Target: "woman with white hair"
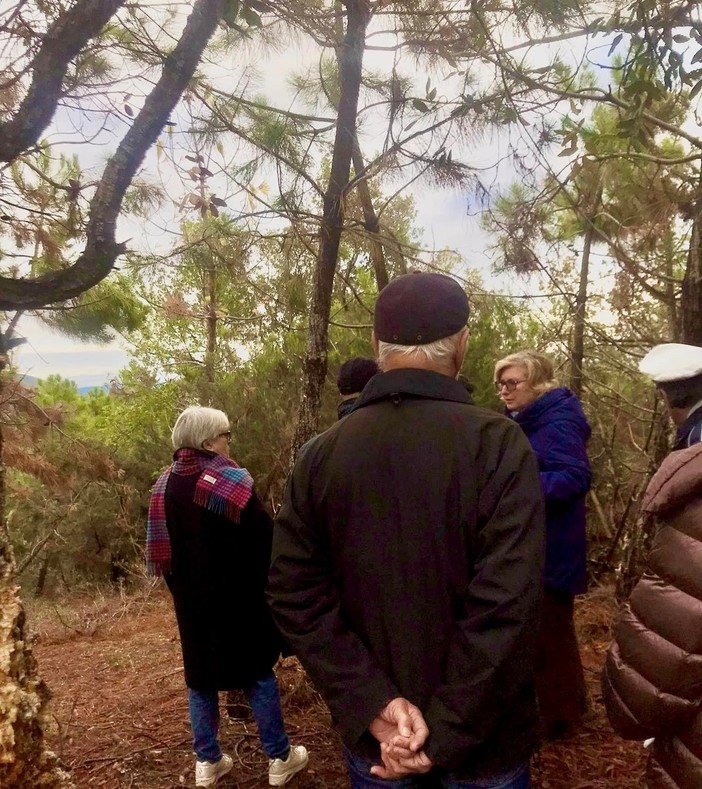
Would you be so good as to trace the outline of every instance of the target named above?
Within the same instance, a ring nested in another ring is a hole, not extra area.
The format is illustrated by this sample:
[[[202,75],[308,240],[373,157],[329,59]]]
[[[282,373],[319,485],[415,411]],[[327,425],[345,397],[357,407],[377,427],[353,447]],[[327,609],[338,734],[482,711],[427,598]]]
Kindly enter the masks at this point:
[[[586,592],[586,569],[585,498],[591,484],[591,470],[585,447],[591,430],[578,398],[568,388],[557,386],[552,361],[543,354],[532,351],[520,351],[496,362],[494,377],[497,393],[505,405],[507,412],[523,429],[537,457],[546,507],[546,556],[544,578],[544,598],[536,677],[542,732],[547,739],[566,738],[574,733],[587,706],[586,688],[573,620],[574,596]]]
[[[308,755],[304,746],[291,746],[284,727],[277,684],[273,669],[281,650],[281,640],[264,598],[271,552],[272,522],[254,491],[252,476],[229,457],[230,427],[226,414],[216,409],[192,406],[180,413],[173,430],[174,462],[161,474],[152,491],[147,532],[147,567],[151,575],[163,575],[173,596],[181,642],[196,763],[195,784],[199,787],[213,787],[221,776],[232,770],[233,760],[222,752],[217,738],[219,723],[218,690],[243,689],[256,719],[263,749],[269,759],[269,784],[280,787],[307,765]]]

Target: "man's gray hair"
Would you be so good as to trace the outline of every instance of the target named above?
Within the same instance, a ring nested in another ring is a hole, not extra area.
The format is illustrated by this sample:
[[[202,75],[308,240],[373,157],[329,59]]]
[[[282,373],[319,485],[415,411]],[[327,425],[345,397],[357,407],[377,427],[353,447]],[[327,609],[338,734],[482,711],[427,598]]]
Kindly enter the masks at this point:
[[[455,356],[457,350],[459,339],[465,329],[462,329],[457,333],[430,343],[419,345],[401,345],[382,341],[378,341],[378,364],[381,370],[385,370],[385,365],[390,356],[424,356],[427,361],[433,364],[441,366],[448,364]]]
[[[213,439],[230,429],[229,420],[225,413],[216,409],[196,405],[187,408],[179,415],[172,432],[172,441],[174,449],[187,448],[202,449],[204,441]]]

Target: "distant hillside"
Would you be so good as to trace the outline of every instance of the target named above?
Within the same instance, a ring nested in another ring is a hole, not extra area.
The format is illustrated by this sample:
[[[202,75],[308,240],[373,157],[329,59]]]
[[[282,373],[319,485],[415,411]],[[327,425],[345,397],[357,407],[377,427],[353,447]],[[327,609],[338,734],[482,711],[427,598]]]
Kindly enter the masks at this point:
[[[78,381],[72,381],[76,384],[79,394],[84,395],[95,389],[108,392],[111,386],[107,383],[86,385],[78,385]],[[36,388],[38,385],[41,379],[30,375],[25,375],[19,378],[23,386],[30,388]]]
[[[108,392],[110,388],[109,384],[104,384],[100,385],[96,385],[82,386],[78,387],[78,392],[83,395],[84,395],[95,389],[103,391]]]

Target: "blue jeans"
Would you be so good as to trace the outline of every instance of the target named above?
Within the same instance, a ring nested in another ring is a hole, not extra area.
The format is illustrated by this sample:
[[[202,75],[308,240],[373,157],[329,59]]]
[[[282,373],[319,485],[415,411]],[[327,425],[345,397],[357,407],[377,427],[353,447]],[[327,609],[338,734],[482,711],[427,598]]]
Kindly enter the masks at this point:
[[[504,773],[488,777],[469,779],[460,779],[444,771],[433,770],[426,774],[402,778],[390,781],[370,774],[373,762],[344,748],[344,753],[351,782],[351,789],[419,789],[490,789],[531,789],[529,763],[523,764]]]
[[[270,672],[244,690],[257,724],[261,745],[268,758],[286,758],[290,745],[284,726],[276,677]],[[199,761],[217,762],[221,759],[222,753],[217,737],[220,719],[218,697],[218,691],[204,691],[188,688],[190,720],[193,738],[193,748]]]

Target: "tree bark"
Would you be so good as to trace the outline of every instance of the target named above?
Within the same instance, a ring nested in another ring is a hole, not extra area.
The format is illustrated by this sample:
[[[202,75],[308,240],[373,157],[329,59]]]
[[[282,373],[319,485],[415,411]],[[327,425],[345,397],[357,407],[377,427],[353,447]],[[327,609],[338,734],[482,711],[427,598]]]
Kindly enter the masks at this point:
[[[91,204],[84,251],[71,267],[32,279],[0,278],[0,310],[19,309],[36,309],[75,297],[97,284],[110,273],[117,257],[125,251],[125,245],[115,241],[115,229],[123,198],[147,151],[155,141],[193,76],[203,51],[216,28],[225,0],[197,0],[176,47],[165,59],[161,76],[104,171]]]
[[[27,93],[14,116],[0,125],[0,161],[9,162],[35,144],[53,116],[60,98],[64,78],[70,63],[80,52],[91,38],[96,36],[118,9],[124,5],[124,0],[81,0],[58,18],[46,33],[32,65],[32,80]]]
[[[348,184],[356,131],[356,125],[366,28],[370,19],[370,8],[366,0],[348,0],[344,4],[347,11],[346,33],[337,51],[340,82],[340,98],[330,176],[323,203],[323,212],[320,230],[320,241],[314,276],[309,318],[306,353],[303,365],[303,381],[291,456],[293,460],[299,448],[317,432],[322,393],[327,370],[327,342],[332,293],[343,223],[343,198]]]
[[[36,660],[27,642],[24,611],[16,582],[15,561],[4,516],[5,508],[5,466],[2,459],[3,443],[2,423],[0,421],[0,786],[4,789],[26,789],[31,786],[46,789],[68,789],[73,786],[67,774],[61,769],[57,757],[45,748],[44,735],[47,703],[50,697],[49,690],[39,677]],[[3,398],[2,381],[0,377],[0,404]],[[0,355],[0,375],[5,366]]]
[[[211,385],[215,380],[215,356],[217,345],[218,320],[217,313],[217,296],[216,285],[217,281],[216,266],[213,254],[208,248],[207,254],[209,258],[203,275],[204,279],[203,295],[206,305],[206,315],[205,319],[207,331],[207,342],[204,367],[205,381]],[[206,176],[200,166],[199,187],[199,194],[202,202],[200,210],[202,222],[206,224],[208,215],[207,208],[208,203],[207,199]],[[200,158],[200,150],[196,146],[196,152],[198,160],[198,166],[204,160]]]

